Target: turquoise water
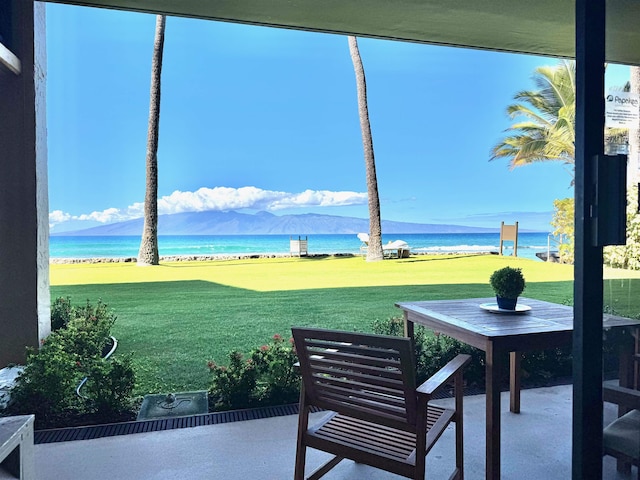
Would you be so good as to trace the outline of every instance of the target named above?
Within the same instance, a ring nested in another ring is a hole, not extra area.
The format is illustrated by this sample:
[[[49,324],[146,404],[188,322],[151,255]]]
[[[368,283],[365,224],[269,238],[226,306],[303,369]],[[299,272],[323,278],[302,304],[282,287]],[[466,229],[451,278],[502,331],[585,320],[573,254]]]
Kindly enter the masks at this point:
[[[159,250],[161,256],[186,255],[280,254],[289,253],[289,235],[189,235],[187,236],[159,236]],[[140,242],[140,236],[51,236],[50,241],[50,257],[55,258],[106,258],[137,257]],[[409,244],[413,253],[477,252],[498,251],[499,233],[462,234],[405,234],[383,235],[383,243],[396,240],[404,240]],[[308,236],[309,254],[359,253],[360,242],[355,234],[320,234]],[[536,259],[535,254],[547,250],[547,233],[538,232],[534,233],[520,233],[518,252],[519,257]],[[506,250],[507,255],[512,253],[510,246]]]

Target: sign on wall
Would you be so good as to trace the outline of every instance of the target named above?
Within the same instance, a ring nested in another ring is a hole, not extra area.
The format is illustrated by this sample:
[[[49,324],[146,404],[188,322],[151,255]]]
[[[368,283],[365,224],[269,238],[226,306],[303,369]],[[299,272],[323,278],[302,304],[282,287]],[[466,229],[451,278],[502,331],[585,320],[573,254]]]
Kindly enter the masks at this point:
[[[605,126],[611,128],[625,128],[638,129],[640,117],[640,95],[628,92],[614,91],[610,91],[605,98]]]

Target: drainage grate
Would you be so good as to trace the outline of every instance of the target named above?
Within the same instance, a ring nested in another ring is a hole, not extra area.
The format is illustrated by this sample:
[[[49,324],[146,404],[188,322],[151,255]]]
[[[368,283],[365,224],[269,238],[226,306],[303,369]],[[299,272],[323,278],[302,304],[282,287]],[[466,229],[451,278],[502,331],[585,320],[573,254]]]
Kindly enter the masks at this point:
[[[34,431],[34,444],[40,444],[91,439],[106,437],[193,427],[290,415],[298,414],[298,403],[289,405],[266,407],[242,410],[236,410],[181,417],[127,422],[120,423]],[[465,386],[464,395],[475,395],[484,393],[484,389],[473,386]],[[571,383],[570,379],[561,379],[554,382],[547,382],[546,386],[559,385]],[[445,389],[433,398],[444,398],[451,397],[451,392]],[[521,388],[534,388],[536,385],[525,385]],[[321,409],[312,408],[315,413]]]
[[[229,411],[182,417],[127,422],[112,424],[46,430],[34,431],[34,444],[40,444],[91,439],[140,433],[218,424],[296,414],[298,413],[298,404],[257,408],[253,409]]]

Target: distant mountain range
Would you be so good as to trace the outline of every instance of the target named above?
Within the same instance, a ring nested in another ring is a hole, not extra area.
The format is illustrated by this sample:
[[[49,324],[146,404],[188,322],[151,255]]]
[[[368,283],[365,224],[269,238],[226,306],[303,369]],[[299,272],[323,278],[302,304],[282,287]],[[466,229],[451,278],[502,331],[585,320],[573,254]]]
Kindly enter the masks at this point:
[[[352,234],[369,231],[369,219],[316,214],[285,215],[279,216],[266,212],[251,214],[234,212],[204,211],[162,215],[158,218],[158,230],[160,235],[235,235],[284,234],[292,235],[323,234]],[[382,229],[385,234],[404,233],[470,233],[497,232],[497,228],[489,228],[439,224],[423,224],[382,220]],[[52,233],[51,236],[114,236],[141,235],[143,224],[143,218],[68,232]]]

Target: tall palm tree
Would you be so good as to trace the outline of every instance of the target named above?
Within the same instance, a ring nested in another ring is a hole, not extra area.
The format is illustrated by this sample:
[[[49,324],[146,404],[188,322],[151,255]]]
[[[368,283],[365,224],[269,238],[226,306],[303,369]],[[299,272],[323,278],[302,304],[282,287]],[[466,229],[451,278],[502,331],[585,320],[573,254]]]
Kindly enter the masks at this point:
[[[144,224],[140,248],[137,261],[138,265],[159,265],[158,238],[157,228],[158,224],[157,194],[158,190],[158,172],[157,157],[159,130],[161,90],[161,77],[166,19],[165,15],[157,15],[152,63],[148,133],[146,160],[146,189],[144,205]]]
[[[538,162],[547,161],[559,161],[571,166],[570,172],[573,179],[575,159],[575,61],[562,61],[556,66],[541,66],[536,69],[533,79],[537,87],[536,91],[521,91],[513,97],[518,102],[507,107],[507,112],[511,118],[521,120],[506,129],[507,136],[493,147],[491,160],[508,157],[510,169]]]
[[[369,221],[369,241],[366,258],[367,261],[378,261],[383,259],[383,254],[381,234],[381,218],[374,152],[368,109],[365,73],[361,57],[359,51],[356,37],[349,36],[348,41],[351,57],[354,67],[356,82],[359,114],[364,153],[368,199]]]

